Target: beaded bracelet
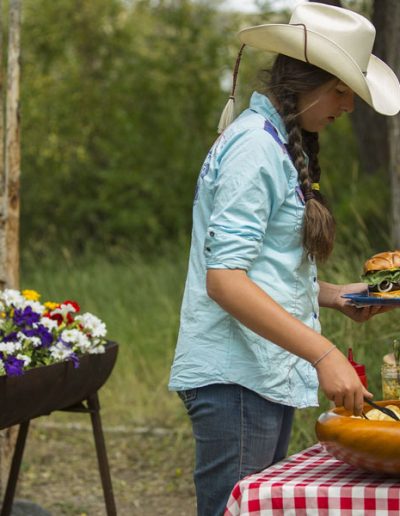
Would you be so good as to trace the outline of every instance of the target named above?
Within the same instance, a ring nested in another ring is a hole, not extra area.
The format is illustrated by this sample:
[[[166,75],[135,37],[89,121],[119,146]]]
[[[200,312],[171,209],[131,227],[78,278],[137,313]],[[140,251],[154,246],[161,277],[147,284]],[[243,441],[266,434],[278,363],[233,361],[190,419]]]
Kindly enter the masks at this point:
[[[316,360],[312,363],[313,368],[314,367],[324,358],[335,349],[336,349],[336,345],[333,345],[332,347],[325,352]]]

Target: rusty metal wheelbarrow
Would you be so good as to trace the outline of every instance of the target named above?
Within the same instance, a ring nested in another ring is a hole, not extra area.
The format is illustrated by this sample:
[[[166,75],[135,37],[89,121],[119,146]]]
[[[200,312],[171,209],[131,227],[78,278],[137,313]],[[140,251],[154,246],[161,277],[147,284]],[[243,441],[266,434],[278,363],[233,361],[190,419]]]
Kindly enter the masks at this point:
[[[74,368],[72,362],[64,362],[36,368],[26,371],[23,375],[11,377],[5,376],[0,376],[0,430],[15,425],[20,425],[0,516],[10,516],[30,420],[50,413],[57,410],[86,413],[90,414],[106,508],[108,516],[116,516],[116,510],[100,415],[100,407],[97,392],[106,381],[111,373],[117,359],[118,345],[114,342],[107,342],[105,353],[80,356],[79,368]]]

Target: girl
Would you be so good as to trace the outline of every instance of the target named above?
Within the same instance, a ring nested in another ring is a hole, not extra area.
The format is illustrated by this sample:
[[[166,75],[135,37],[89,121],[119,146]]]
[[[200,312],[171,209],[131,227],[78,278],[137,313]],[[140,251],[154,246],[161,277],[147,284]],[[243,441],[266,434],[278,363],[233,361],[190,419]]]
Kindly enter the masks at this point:
[[[253,93],[249,108],[224,130],[209,152],[201,170],[194,201],[192,240],[188,273],[182,307],[179,337],[170,380],[170,389],[178,391],[191,418],[196,445],[195,481],[199,516],[221,516],[231,490],[239,479],[284,458],[287,452],[294,409],[318,405],[318,384],[327,398],[357,414],[361,413],[364,396],[371,397],[344,355],[320,333],[319,306],[333,308],[358,321],[364,321],[383,309],[378,307],[356,308],[347,304],[341,295],[365,289],[363,284],[331,285],[318,280],[316,262],[325,260],[333,249],[334,221],[319,192],[318,133],[342,114],[353,111],[355,92],[382,114],[394,115],[400,108],[400,85],[392,71],[371,54],[375,31],[367,19],[351,11],[315,3],[298,5],[288,24],[266,25],[244,29],[240,34],[242,43],[278,53],[263,93]]]

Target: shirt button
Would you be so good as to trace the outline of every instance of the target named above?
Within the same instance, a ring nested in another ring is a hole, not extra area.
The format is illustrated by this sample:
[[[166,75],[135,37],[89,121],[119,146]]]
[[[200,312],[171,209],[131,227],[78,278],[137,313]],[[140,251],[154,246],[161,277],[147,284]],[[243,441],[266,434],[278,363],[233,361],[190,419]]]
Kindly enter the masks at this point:
[[[208,247],[205,248],[207,252],[211,252],[211,249]]]
[[[317,319],[318,318],[318,314],[314,312],[313,315],[314,319]]]
[[[215,233],[212,231],[210,231],[209,234],[212,238],[213,237],[215,236]]]
[[[314,276],[313,278],[313,282],[316,282],[317,281],[317,277]]]

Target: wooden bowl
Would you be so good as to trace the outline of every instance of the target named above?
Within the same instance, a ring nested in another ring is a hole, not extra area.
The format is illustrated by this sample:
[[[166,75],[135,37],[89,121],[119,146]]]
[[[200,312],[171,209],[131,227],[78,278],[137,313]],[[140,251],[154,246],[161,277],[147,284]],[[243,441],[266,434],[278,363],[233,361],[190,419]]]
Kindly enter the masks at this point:
[[[316,433],[320,442],[330,454],[336,458],[356,467],[371,471],[389,474],[400,474],[400,421],[380,421],[352,418],[350,413],[342,407],[338,407],[322,414],[318,419],[316,425]],[[400,406],[400,400],[385,400],[376,402],[380,406],[393,405]],[[367,416],[371,407],[364,405],[364,411]]]

